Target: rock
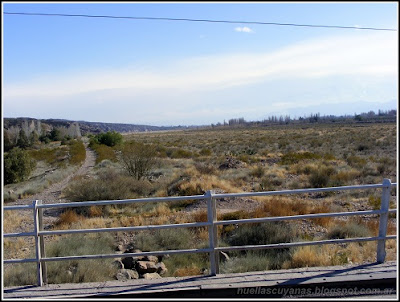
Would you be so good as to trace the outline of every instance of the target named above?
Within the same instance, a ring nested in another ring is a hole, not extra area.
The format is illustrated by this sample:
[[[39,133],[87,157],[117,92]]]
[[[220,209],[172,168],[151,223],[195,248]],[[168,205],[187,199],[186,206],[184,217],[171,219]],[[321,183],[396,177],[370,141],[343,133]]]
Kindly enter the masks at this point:
[[[139,273],[135,270],[128,270],[129,276],[130,274],[131,279],[138,279],[139,277]]]
[[[144,260],[145,256],[140,256],[134,257],[130,256],[132,257],[126,257],[122,258],[122,263],[124,264],[124,268],[129,269],[135,269],[136,263],[138,261]],[[124,253],[141,253],[142,251],[138,249],[135,249],[128,247],[125,251]]]
[[[124,281],[132,279],[138,279],[139,277],[139,273],[133,270],[127,269],[119,269],[116,274],[116,279],[120,281]]]
[[[124,246],[121,244],[120,244],[116,247],[116,251],[123,251],[124,253],[125,249]]]
[[[146,273],[141,276],[145,279],[150,280],[163,278],[157,273]]]
[[[156,272],[161,275],[164,275],[168,270],[163,262],[160,262],[155,265],[157,269],[157,271]]]
[[[134,269],[135,267],[136,259],[133,258],[135,257],[125,257],[124,259],[123,257],[121,261],[125,269]]]
[[[114,262],[113,260],[113,265],[117,267],[117,269],[123,269],[125,268],[123,262],[120,260],[115,260]]]
[[[138,261],[137,260],[135,268],[140,274],[153,273],[157,271],[157,267],[156,267],[155,263],[154,263],[150,261]]]
[[[142,259],[145,261],[150,261],[156,263],[158,263],[158,258],[157,256],[153,256],[149,255],[150,256],[146,256]]]

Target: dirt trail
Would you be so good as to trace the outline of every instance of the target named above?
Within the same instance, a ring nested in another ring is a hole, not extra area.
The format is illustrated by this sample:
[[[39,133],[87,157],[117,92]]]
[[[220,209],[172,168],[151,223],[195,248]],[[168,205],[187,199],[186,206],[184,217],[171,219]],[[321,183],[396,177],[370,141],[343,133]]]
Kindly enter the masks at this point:
[[[86,143],[85,147],[86,153],[86,157],[84,162],[80,168],[75,172],[69,175],[61,181],[53,184],[42,192],[28,197],[29,198],[19,199],[12,203],[12,205],[20,205],[31,204],[33,200],[41,200],[45,203],[55,203],[68,202],[68,200],[64,198],[61,198],[61,193],[63,189],[67,186],[72,178],[76,176],[83,175],[87,175],[94,166],[96,157],[95,152],[89,148]]]
[[[76,176],[83,175],[87,175],[95,165],[96,155],[94,151],[87,146],[87,143],[85,143],[86,156],[84,162],[80,168],[66,177],[62,181],[53,184],[42,192],[28,197],[29,198],[19,199],[9,205],[25,205],[32,204],[33,200],[41,200],[45,204],[70,202],[61,196],[62,190],[66,188],[72,178]],[[57,219],[62,210],[63,209],[48,209],[43,212],[43,221],[45,229],[52,225]],[[20,232],[21,231],[32,230],[32,213],[29,211],[20,211],[20,215],[26,217],[18,228]]]

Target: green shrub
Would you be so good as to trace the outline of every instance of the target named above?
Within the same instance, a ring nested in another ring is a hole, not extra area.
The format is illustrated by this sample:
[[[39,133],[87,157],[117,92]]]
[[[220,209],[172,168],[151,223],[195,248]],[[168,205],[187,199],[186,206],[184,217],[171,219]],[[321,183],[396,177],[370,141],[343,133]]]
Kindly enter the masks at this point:
[[[257,167],[253,169],[250,173],[250,175],[254,177],[261,178],[263,175],[264,177],[265,171],[262,166],[257,166]]]
[[[295,238],[295,232],[290,224],[283,222],[265,222],[267,223],[255,224],[246,224],[237,228],[229,237],[225,239],[231,246],[255,245],[259,245],[292,242]],[[239,257],[251,255],[251,257],[265,257],[269,258],[269,269],[277,269],[281,268],[282,264],[290,258],[290,248],[277,248],[273,249],[269,249],[248,251],[243,251],[235,256]]]
[[[328,239],[340,239],[351,238],[362,237],[366,237],[370,236],[370,232],[368,228],[362,225],[353,222],[342,225],[338,225],[334,226],[331,230],[330,229],[326,235],[327,240]]]
[[[47,263],[48,269],[48,279],[49,283],[71,283],[94,282],[113,280],[113,275],[116,271],[112,264],[113,259],[106,259],[102,260],[74,260],[54,262]],[[82,255],[105,254],[113,254],[113,238],[111,234],[101,233],[89,234],[84,235],[78,234],[71,235],[46,245],[46,256],[51,257],[73,256]]]
[[[115,131],[107,131],[109,132],[97,134],[94,138],[91,139],[91,143],[97,143],[106,145],[110,147],[117,145],[122,143],[123,139],[122,135],[119,133]]]
[[[328,166],[319,166],[319,167],[313,170],[309,176],[310,187],[317,188],[327,187],[330,181],[332,175],[336,174],[336,170],[332,167]]]
[[[20,264],[12,264],[12,267],[4,267],[4,273],[3,278],[5,287],[15,286],[28,285],[37,285],[37,269],[35,263],[22,263]],[[31,255],[33,256],[29,258],[33,258],[35,256]]]
[[[92,144],[91,147],[96,153],[97,157],[96,156],[96,161],[95,163],[97,164],[103,161],[104,160],[109,160],[113,162],[117,162],[117,158],[115,152],[113,148],[106,145],[100,144]]]
[[[112,263],[112,259],[100,260],[75,260],[47,262],[47,275],[49,284],[73,283],[111,281],[116,270]],[[102,233],[100,234],[89,234],[85,235],[77,234],[67,236],[55,241],[46,244],[46,257],[56,257],[80,255],[109,254],[113,254],[113,237],[109,234]],[[4,286],[36,285],[37,279],[36,264],[17,264],[5,270]]]
[[[230,244],[235,246],[244,245],[253,245],[268,244],[290,242],[294,239],[295,233],[290,224],[278,221],[279,222],[268,222],[257,224],[246,224],[239,226],[233,234],[227,240]]]
[[[148,195],[152,190],[152,186],[147,180],[136,180],[128,176],[121,175],[111,170],[107,170],[100,173],[99,178],[87,179],[81,179],[72,183],[72,184],[67,187],[64,193],[66,197],[73,202],[105,200],[112,200],[127,199],[141,197]],[[89,209],[86,207],[80,207],[75,210],[80,214],[89,215]],[[103,213],[104,215],[107,208],[102,206]]]
[[[249,252],[245,255],[240,257],[231,257],[228,261],[220,263],[220,269],[221,273],[227,274],[232,273],[240,273],[256,271],[263,271],[268,270],[271,262],[271,258],[269,257],[259,256],[261,255]]]
[[[321,155],[309,152],[301,152],[297,153],[293,152],[291,152],[284,154],[281,158],[281,159],[279,163],[282,165],[288,165],[295,164],[303,160],[307,160],[320,159],[321,157]]]
[[[86,157],[86,152],[85,147],[82,141],[71,141],[69,145],[70,160],[69,158],[69,160],[70,164],[75,165],[81,164],[85,159]]]
[[[53,128],[50,133],[49,136],[50,140],[55,141],[61,141],[63,137],[62,136],[61,131],[57,128]]]
[[[6,154],[4,156],[4,184],[17,183],[26,180],[34,169],[37,163],[31,158],[27,152],[23,150],[18,147],[15,147]]]
[[[358,168],[362,168],[365,164],[366,166],[367,161],[363,158],[353,155],[346,157],[347,164],[348,163],[351,167]]]
[[[212,152],[211,150],[207,148],[204,148],[200,150],[200,155],[203,156],[209,156],[213,153]]]
[[[372,195],[371,194],[368,198],[368,203],[371,207],[372,205],[373,210],[379,210],[381,207],[381,197],[376,196]]]
[[[167,153],[167,154],[170,153],[169,156],[171,158],[191,158],[193,155],[194,154],[190,151],[183,149],[179,148],[177,149],[173,149],[172,153],[168,152]]]
[[[192,230],[184,228],[186,229],[165,229],[153,231],[150,234],[148,231],[140,232],[134,238],[133,246],[143,251],[155,251],[166,250],[187,249],[205,247],[208,243],[205,241],[195,241],[195,234]],[[197,254],[171,255],[169,258],[165,258],[163,261],[168,269],[166,276],[174,276],[181,270],[197,268],[196,271],[200,272],[202,268],[207,268],[209,259],[208,254]],[[178,275],[182,275],[181,271]]]

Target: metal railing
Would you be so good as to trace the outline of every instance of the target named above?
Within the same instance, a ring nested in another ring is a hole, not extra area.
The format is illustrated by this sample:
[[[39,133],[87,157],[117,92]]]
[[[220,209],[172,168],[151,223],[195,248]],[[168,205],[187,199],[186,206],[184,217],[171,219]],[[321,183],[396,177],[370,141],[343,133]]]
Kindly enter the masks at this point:
[[[313,245],[370,241],[377,241],[377,263],[383,263],[386,257],[385,242],[389,239],[396,239],[397,235],[387,235],[387,229],[389,213],[397,213],[397,209],[389,209],[390,193],[391,187],[398,184],[391,183],[390,179],[384,179],[382,184],[337,187],[310,189],[240,193],[215,194],[214,191],[208,191],[203,195],[172,197],[148,198],[105,201],[95,201],[53,204],[44,204],[39,200],[35,200],[32,205],[14,206],[4,206],[3,210],[33,210],[34,229],[32,232],[10,233],[2,234],[6,238],[10,237],[35,236],[35,258],[27,259],[9,259],[3,260],[3,264],[33,262],[37,263],[37,273],[38,287],[47,283],[47,273],[46,262],[55,261],[90,259],[120,258],[122,254],[107,254],[74,256],[56,257],[46,257],[45,250],[44,236],[51,235],[129,231],[153,230],[173,228],[208,227],[209,231],[209,247],[201,249],[190,249],[155,251],[135,253],[124,253],[122,257],[192,253],[209,253],[210,265],[210,275],[216,275],[219,271],[219,251],[242,250],[269,249]],[[43,209],[77,207],[101,205],[129,204],[147,202],[171,202],[184,200],[206,200],[208,221],[191,223],[110,228],[61,230],[49,231],[43,231]],[[351,216],[357,215],[380,215],[378,236],[301,242],[282,243],[262,245],[253,245],[218,247],[217,226],[222,225],[233,224],[254,223],[328,217]],[[374,189],[376,188],[382,189],[380,210],[374,210],[350,212],[327,213],[246,219],[217,221],[216,206],[216,198],[248,197],[308,193],[366,189]]]

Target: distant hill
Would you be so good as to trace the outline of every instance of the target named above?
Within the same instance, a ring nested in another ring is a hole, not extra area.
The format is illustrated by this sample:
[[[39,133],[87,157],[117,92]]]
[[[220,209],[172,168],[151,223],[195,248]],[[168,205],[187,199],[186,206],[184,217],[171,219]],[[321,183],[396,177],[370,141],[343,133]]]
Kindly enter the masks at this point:
[[[51,129],[55,127],[64,127],[68,128],[71,124],[77,123],[83,136],[88,133],[93,133],[93,134],[110,131],[114,131],[123,133],[126,132],[140,132],[153,131],[170,130],[187,129],[192,127],[184,126],[161,126],[139,125],[133,124],[111,123],[95,122],[79,121],[75,121],[60,119],[37,119],[26,117],[21,117],[17,118],[4,118],[4,128],[8,129],[12,127],[17,127],[21,128],[24,123],[35,124],[41,123],[42,129]]]

